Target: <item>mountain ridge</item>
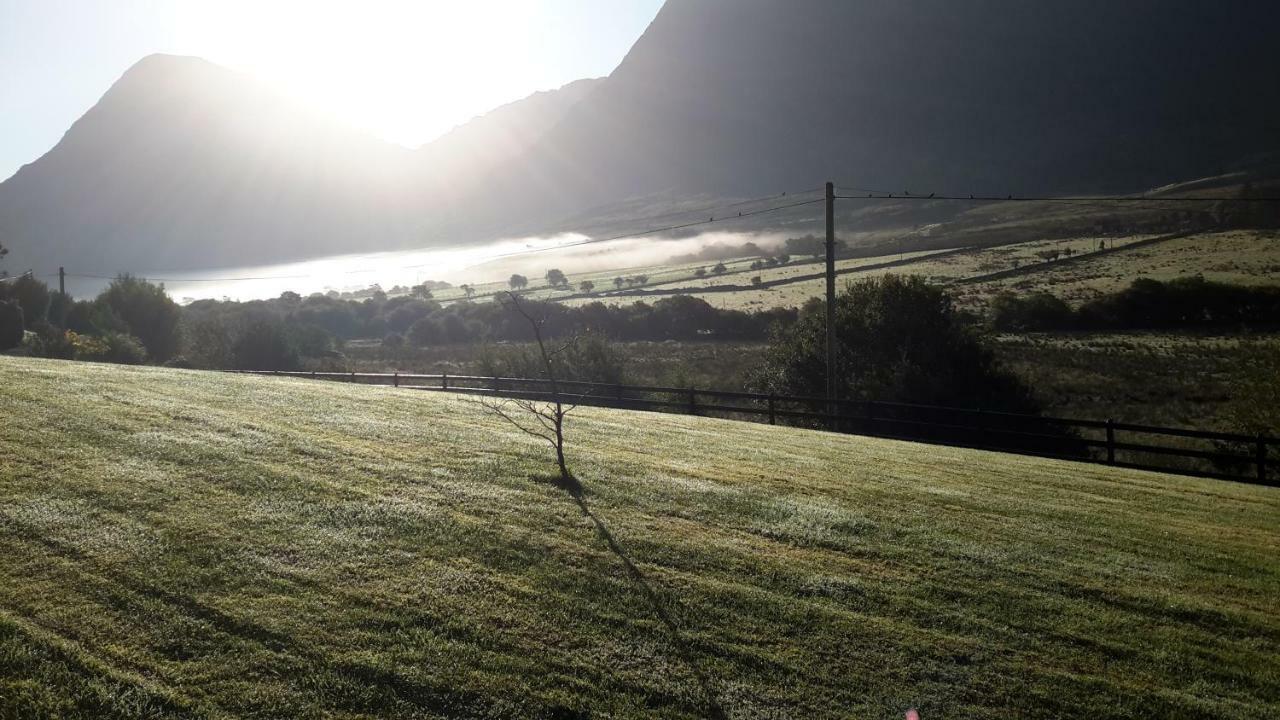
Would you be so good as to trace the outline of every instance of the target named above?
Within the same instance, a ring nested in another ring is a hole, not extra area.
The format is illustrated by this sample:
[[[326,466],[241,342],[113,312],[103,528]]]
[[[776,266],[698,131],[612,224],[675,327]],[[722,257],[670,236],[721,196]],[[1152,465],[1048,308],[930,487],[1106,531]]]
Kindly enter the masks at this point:
[[[498,107],[414,151],[317,121],[266,90],[201,60],[146,58],[125,74],[50,152],[0,185],[0,236],[13,251],[8,268],[76,264],[99,272],[244,266],[335,254],[389,250],[541,233],[636,197],[742,198],[813,186],[827,179],[922,191],[993,193],[1128,192],[1229,172],[1241,159],[1280,151],[1280,85],[1271,81],[1280,68],[1265,20],[1277,12],[1263,0],[1234,0],[1209,7],[1194,0],[1084,0],[1033,6],[1012,0],[904,0],[891,4],[813,0],[669,0],[613,73]]]

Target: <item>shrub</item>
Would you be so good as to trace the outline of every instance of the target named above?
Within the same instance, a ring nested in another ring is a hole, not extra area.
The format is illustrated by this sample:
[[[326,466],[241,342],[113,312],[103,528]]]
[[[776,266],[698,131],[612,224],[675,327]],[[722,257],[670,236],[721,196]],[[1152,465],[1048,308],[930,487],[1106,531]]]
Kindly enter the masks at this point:
[[[110,333],[100,338],[106,346],[106,351],[101,356],[95,359],[105,362],[120,364],[137,365],[145,363],[147,359],[147,351],[138,338],[122,333]]]
[[[18,303],[13,301],[0,300],[0,351],[8,350],[18,347],[23,341],[25,333],[24,315],[22,309]]]
[[[138,339],[152,358],[160,362],[166,361],[177,352],[181,340],[179,331],[180,309],[165,293],[163,285],[154,285],[142,279],[126,275],[118,276],[99,297],[128,327],[130,333]]]
[[[438,322],[432,318],[422,318],[413,324],[407,335],[409,342],[416,347],[423,347],[431,345],[442,344],[444,334]]]
[[[990,313],[990,322],[993,329],[1003,332],[1024,332],[1068,329],[1075,324],[1075,316],[1073,310],[1062,300],[1048,293],[1035,293],[1025,298],[1020,298],[1013,294],[1007,292],[998,294],[992,301]]]
[[[193,367],[203,369],[230,369],[234,367],[232,332],[226,320],[216,315],[195,316],[189,311],[185,314],[182,328],[187,360]]]
[[[837,388],[840,398],[987,409],[1033,414],[1039,409],[1030,392],[1014,375],[999,367],[993,354],[960,319],[949,295],[919,278],[890,275],[848,284],[836,300],[835,323],[839,343],[836,361]],[[824,313],[821,302],[810,302],[795,325],[775,333],[762,366],[753,378],[753,385],[765,391],[780,394],[819,396],[825,395],[826,361]]]
[[[7,299],[17,303],[21,307],[25,324],[29,327],[37,325],[46,319],[51,300],[51,296],[46,284],[29,275],[24,275],[11,282],[0,284],[0,300]]]
[[[239,329],[231,348],[232,362],[235,369],[244,370],[277,370],[284,371],[297,370],[299,363],[297,350],[293,345],[286,329],[280,322],[269,318],[250,319]]]

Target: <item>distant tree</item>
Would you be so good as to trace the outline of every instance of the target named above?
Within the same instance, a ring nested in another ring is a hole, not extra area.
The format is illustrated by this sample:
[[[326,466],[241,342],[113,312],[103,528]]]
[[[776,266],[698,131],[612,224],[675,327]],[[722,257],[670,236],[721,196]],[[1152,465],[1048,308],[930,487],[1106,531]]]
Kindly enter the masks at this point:
[[[579,286],[581,293],[590,293],[594,290],[595,286],[594,282],[587,280],[582,280]]]
[[[695,277],[699,278],[703,278],[707,275],[707,271],[705,267],[698,267],[695,272]]]
[[[467,299],[473,298],[476,292],[475,288],[468,284],[464,284],[459,286],[462,291]]]
[[[764,260],[764,265],[768,267],[776,267],[779,263],[778,259],[773,257],[769,257]]]
[[[721,275],[726,274],[727,270],[726,266],[722,263],[717,263],[712,269],[712,273],[716,275]]]
[[[440,323],[435,318],[425,317],[414,323],[407,333],[406,338],[412,346],[421,347],[442,344],[444,340],[444,333]]]
[[[526,288],[528,285],[528,278],[519,274],[512,274],[508,281],[509,287],[513,290],[520,290]]]
[[[25,333],[24,319],[22,309],[17,302],[4,300],[0,300],[0,351],[8,350],[16,347],[22,343]]]
[[[433,298],[433,292],[425,283],[413,286],[411,293],[412,296],[424,300]]]
[[[1061,250],[1043,250],[1037,252],[1036,255],[1046,262],[1056,261],[1061,255]]]
[[[126,274],[118,276],[98,298],[127,325],[130,334],[138,338],[146,349],[149,356],[156,362],[165,362],[177,353],[181,339],[179,329],[181,313],[180,308],[166,293],[163,285],[156,285]]]
[[[750,265],[750,270],[757,271],[763,269],[764,265],[763,261],[757,259],[753,261]],[[723,265],[719,266],[723,268]]]
[[[757,275],[751,278],[751,284],[754,286],[760,286],[762,283],[762,277]]]
[[[300,294],[296,292],[286,290],[280,294],[279,299],[282,302],[288,305],[294,305],[298,304],[303,300]]]
[[[545,277],[549,285],[556,288],[568,286],[568,280],[566,276],[560,269],[552,269],[548,270]]]
[[[18,303],[22,308],[25,324],[33,327],[46,319],[51,300],[51,295],[47,285],[27,273],[7,283],[0,284],[0,299],[9,299]]]
[[[791,256],[785,253],[776,256],[777,261],[781,265],[785,265],[789,263],[791,259]]]
[[[232,361],[235,369],[246,370],[271,370],[290,371],[298,368],[298,351],[293,344],[285,326],[276,319],[263,317],[248,321],[237,334],[232,345]]]
[[[621,289],[626,282],[623,277],[615,277],[612,281],[616,289]]]
[[[640,286],[647,284],[649,280],[649,276],[643,274],[635,276],[636,284]]]

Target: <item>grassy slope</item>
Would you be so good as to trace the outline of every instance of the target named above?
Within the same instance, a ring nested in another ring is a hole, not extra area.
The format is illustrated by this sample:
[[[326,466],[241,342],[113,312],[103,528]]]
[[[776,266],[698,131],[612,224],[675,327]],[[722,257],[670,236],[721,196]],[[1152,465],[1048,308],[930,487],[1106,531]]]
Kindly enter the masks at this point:
[[[1031,269],[1044,262],[1036,253],[1047,250],[1071,250],[1077,254],[1077,261],[1062,265],[1050,265],[1029,274],[970,285],[952,285],[951,290],[963,308],[981,310],[998,292],[1051,292],[1074,304],[1123,288],[1142,277],[1166,280],[1199,274],[1210,280],[1248,285],[1273,285],[1280,281],[1280,237],[1273,232],[1239,230],[1202,234],[1117,253],[1088,257],[1099,246],[1099,237],[1079,237],[1033,241],[989,247],[978,247],[946,257],[930,258],[937,250],[903,254],[904,258],[920,257],[918,262],[842,275],[838,283],[887,274],[918,274],[939,285],[1018,267]],[[650,268],[656,277],[683,276],[681,281],[659,287],[691,287],[690,293],[718,307],[748,310],[776,307],[797,307],[824,293],[824,280],[802,280],[768,288],[720,292],[697,292],[697,288],[709,288],[719,285],[747,285],[754,274],[769,282],[823,271],[820,264],[808,263],[691,280],[692,266],[675,269]],[[841,261],[838,265],[841,271],[897,259],[898,254]],[[1109,239],[1105,242],[1118,248],[1153,236],[1135,235]],[[639,298],[625,295],[597,298],[609,304],[630,304]],[[741,260],[730,269],[746,270]],[[582,305],[586,299],[569,302]]]
[[[581,502],[538,478],[550,468],[545,452],[459,398],[362,386],[0,358],[0,717],[84,716],[426,717],[708,715],[717,707],[730,717],[892,717],[917,704],[926,717],[1262,717],[1280,712],[1280,492],[1270,489],[690,417],[584,410],[572,419],[570,463],[586,489]]]

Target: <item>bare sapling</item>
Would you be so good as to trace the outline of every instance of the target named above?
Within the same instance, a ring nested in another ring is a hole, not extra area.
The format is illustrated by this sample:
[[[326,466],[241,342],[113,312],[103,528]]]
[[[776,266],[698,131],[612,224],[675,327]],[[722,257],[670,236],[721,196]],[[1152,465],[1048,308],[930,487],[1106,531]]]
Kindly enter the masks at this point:
[[[549,350],[544,335],[545,317],[535,318],[522,303],[516,293],[506,292],[496,298],[503,306],[516,312],[529,323],[536,343],[542,368],[549,390],[544,400],[540,392],[530,393],[530,398],[491,396],[478,401],[485,409],[525,433],[549,444],[554,451],[561,481],[569,483],[573,480],[566,466],[564,423],[566,417],[587,394],[564,394],[555,369],[554,358],[570,348],[579,339],[576,335],[558,347]]]

